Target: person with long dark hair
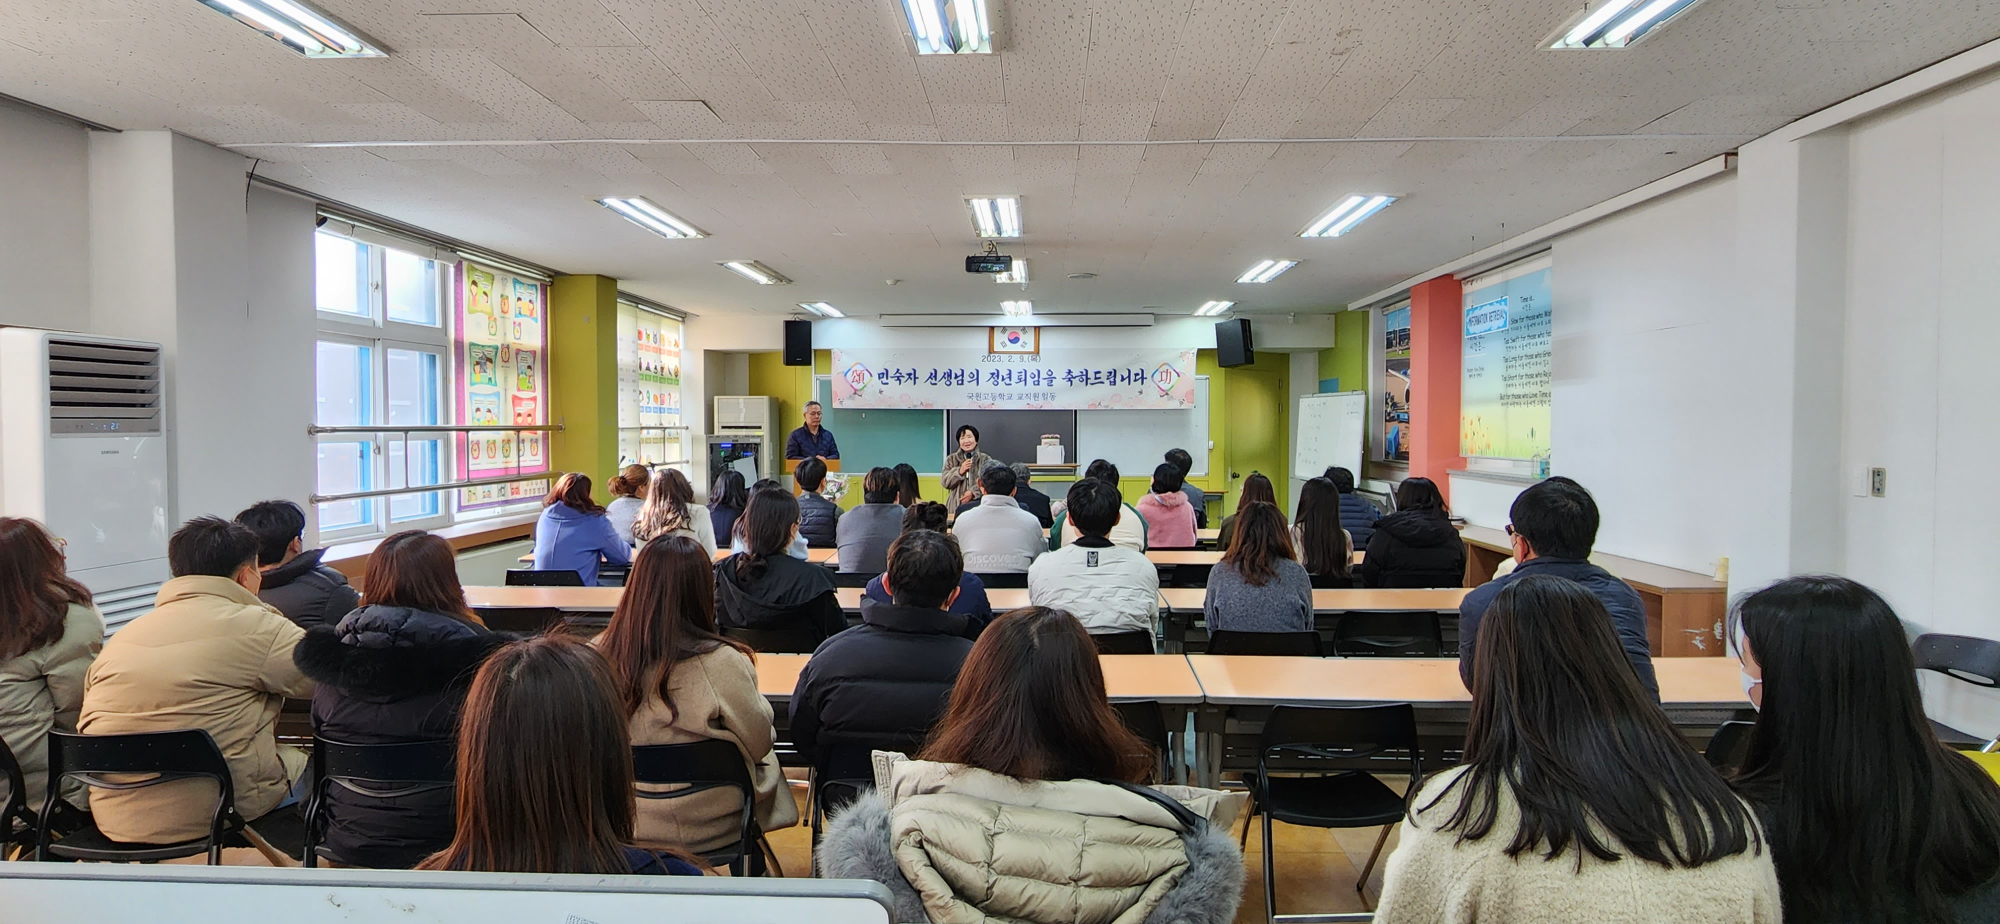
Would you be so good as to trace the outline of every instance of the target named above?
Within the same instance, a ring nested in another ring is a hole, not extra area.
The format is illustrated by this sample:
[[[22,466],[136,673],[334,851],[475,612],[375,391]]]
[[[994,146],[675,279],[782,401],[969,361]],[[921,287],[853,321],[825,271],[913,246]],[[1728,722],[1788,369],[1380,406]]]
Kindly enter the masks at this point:
[[[1260,472],[1253,472],[1243,479],[1234,512],[1224,517],[1218,528],[1218,547],[1227,549],[1232,541],[1237,516],[1250,504],[1261,503],[1276,505],[1277,498],[1273,484],[1269,478]]]
[[[636,848],[634,770],[625,714],[611,664],[581,640],[556,633],[507,644],[488,659],[474,677],[462,711],[456,762],[456,819],[451,843],[419,864],[418,869],[527,873],[699,875],[703,870],[683,854]]]
[[[901,524],[906,511],[897,501],[898,488],[895,472],[887,467],[874,467],[867,472],[862,483],[863,503],[846,512],[837,522],[836,532],[840,572],[846,573],[879,574],[886,568],[886,549],[901,532]]]
[[[104,626],[88,589],[67,574],[62,545],[34,520],[0,516],[0,736],[23,770],[27,805],[40,812],[48,784],[48,736],[51,730],[74,734],[83,700],[85,674],[104,644]],[[61,787],[65,800],[79,810],[88,804],[87,787],[73,779]]]
[[[892,468],[896,488],[896,496],[895,503],[907,509],[922,501],[921,486],[918,473],[914,467],[908,463],[899,463]]]
[[[362,605],[334,624],[315,625],[293,651],[293,661],[314,684],[311,722],[316,736],[341,744],[378,745],[453,739],[457,733],[459,712],[476,667],[508,640],[488,630],[468,606],[456,572],[455,555],[447,540],[417,529],[389,536],[370,554],[364,575]],[[372,787],[369,794],[338,784],[327,787],[325,799],[330,821],[319,852],[328,859],[347,866],[407,869],[451,842],[453,795],[446,789],[387,795],[390,786]]]
[[[748,504],[748,488],[744,475],[733,469],[725,469],[716,476],[711,487],[707,505],[711,519],[712,533],[719,545],[733,537],[735,524]]]
[[[835,594],[835,584],[828,569],[793,557],[788,553],[799,533],[799,507],[797,499],[784,490],[755,491],[738,527],[746,551],[734,553],[715,565],[719,624],[725,629],[739,628],[765,631],[808,630],[816,632],[822,640],[846,628],[845,616]]]
[[[1154,762],[1150,747],[1130,732],[1109,703],[1097,650],[1079,620],[1060,610],[1029,606],[1002,615],[982,634],[963,665],[945,713],[917,759],[877,754],[875,789],[829,820],[817,857],[824,876],[882,881],[896,897],[897,920],[1018,920],[1039,922],[1171,920],[1188,924],[1224,924],[1234,919],[1245,876],[1240,852],[1226,830],[1245,795],[1174,787],[1138,787]]]
[[[2000,786],[1973,761],[1941,744],[1926,717],[1903,624],[1884,599],[1860,583],[1834,576],[1791,577],[1751,594],[1740,602],[1729,620],[1747,694],[1760,711],[1734,785],[1756,807],[1768,831],[1789,922],[1987,922],[2000,920]]]
[[[684,474],[672,468],[660,468],[653,473],[647,489],[647,498],[633,525],[633,538],[641,545],[656,538],[671,535],[684,535],[694,539],[713,557],[718,547],[717,537],[713,530],[713,519],[706,507],[693,503],[693,488]]]
[[[798,812],[773,751],[774,735],[771,705],[759,691],[753,653],[749,647],[721,635],[715,623],[715,583],[709,552],[686,535],[669,535],[653,540],[639,550],[623,596],[605,631],[591,642],[614,666],[634,746],[680,744],[711,739],[729,740],[741,751],[755,784],[754,813],[759,829],[766,832],[797,824]],[[679,847],[704,855],[725,848],[737,838],[741,798],[735,790],[725,788],[671,798],[640,798],[635,841],[644,846]]]
[[[1554,576],[1529,576],[1507,586],[1489,607],[1477,650],[1463,764],[1431,777],[1411,799],[1399,844],[1388,861],[1376,922],[1534,921],[1539,922],[1778,922],[1781,908],[1772,857],[1754,814],[1671,723],[1629,669],[1601,602],[1580,584]]]
[[[1210,631],[1311,632],[1314,627],[1311,577],[1297,560],[1291,533],[1276,506],[1266,503],[1253,503],[1238,509],[1232,541],[1209,576],[1204,598],[1204,621]]]
[[[1342,498],[1334,482],[1324,477],[1307,480],[1301,489],[1297,514],[1292,527],[1292,535],[1300,563],[1311,577],[1314,587],[1339,588],[1351,586],[1352,538],[1343,526]]]
[[[1463,585],[1466,556],[1464,543],[1449,518],[1451,513],[1435,483],[1426,477],[1409,477],[1396,487],[1397,512],[1378,520],[1358,569],[1364,586],[1392,588],[1458,587]]]
[[[618,565],[630,564],[632,548],[627,541],[619,535],[605,514],[605,509],[593,500],[590,476],[577,472],[562,474],[543,501],[543,511],[535,526],[533,560],[535,570],[575,570],[585,586],[597,586],[600,561]]]

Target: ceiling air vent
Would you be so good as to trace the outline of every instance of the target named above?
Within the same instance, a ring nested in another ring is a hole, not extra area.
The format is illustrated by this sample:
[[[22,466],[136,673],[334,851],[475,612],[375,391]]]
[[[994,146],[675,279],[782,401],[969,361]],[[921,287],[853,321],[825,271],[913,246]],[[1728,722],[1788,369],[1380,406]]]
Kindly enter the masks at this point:
[[[48,340],[50,435],[156,435],[162,433],[161,404],[161,361],[159,348],[58,340]]]

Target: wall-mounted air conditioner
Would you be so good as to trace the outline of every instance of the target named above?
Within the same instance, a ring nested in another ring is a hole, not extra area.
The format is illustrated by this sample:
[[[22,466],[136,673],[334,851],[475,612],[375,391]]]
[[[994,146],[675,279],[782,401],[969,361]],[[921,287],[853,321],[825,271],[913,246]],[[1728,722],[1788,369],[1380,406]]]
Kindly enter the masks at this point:
[[[0,329],[0,513],[39,520],[66,543],[68,573],[90,589],[108,626],[115,627],[149,610],[160,584],[167,579],[168,479],[161,347],[156,344],[23,328]]]

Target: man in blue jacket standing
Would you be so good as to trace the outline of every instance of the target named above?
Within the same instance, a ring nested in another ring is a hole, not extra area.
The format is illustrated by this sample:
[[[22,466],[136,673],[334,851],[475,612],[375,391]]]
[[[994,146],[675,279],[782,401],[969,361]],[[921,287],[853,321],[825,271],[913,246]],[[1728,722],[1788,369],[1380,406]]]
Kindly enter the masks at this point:
[[[1521,491],[1510,508],[1510,534],[1517,567],[1511,572],[1469,592],[1460,606],[1460,674],[1469,689],[1472,683],[1473,661],[1480,621],[1491,602],[1508,583],[1530,574],[1557,576],[1577,582],[1604,603],[1624,652],[1642,686],[1658,701],[1659,693],[1647,637],[1647,617],[1641,598],[1628,584],[1588,561],[1600,522],[1599,511],[1590,493],[1572,479],[1556,476]]]

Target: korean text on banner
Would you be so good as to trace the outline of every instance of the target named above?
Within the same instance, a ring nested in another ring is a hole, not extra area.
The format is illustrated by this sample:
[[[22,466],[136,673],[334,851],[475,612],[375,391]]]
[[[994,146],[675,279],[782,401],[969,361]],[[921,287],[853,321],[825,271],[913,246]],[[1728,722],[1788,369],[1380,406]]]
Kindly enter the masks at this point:
[[[1545,259],[1513,272],[1502,272],[1466,294],[1464,302],[1461,401],[1461,453],[1469,457],[1531,459],[1547,454],[1551,448],[1551,268]]]
[[[1045,349],[1034,355],[995,354],[979,350],[866,349],[833,351],[833,400],[836,407],[853,408],[1078,410],[1131,409],[1185,409],[1195,402],[1195,350]]]

